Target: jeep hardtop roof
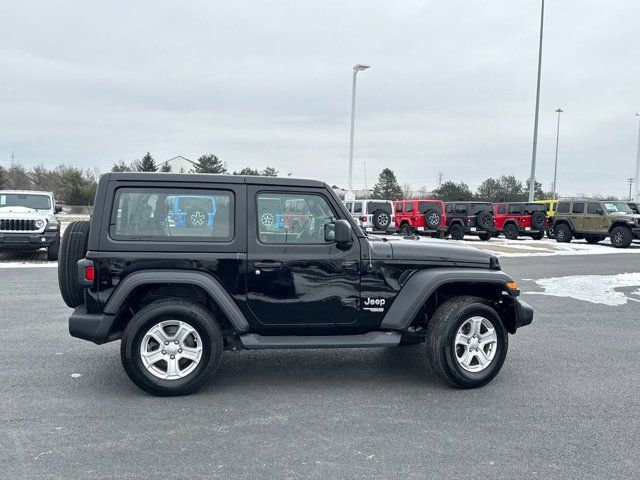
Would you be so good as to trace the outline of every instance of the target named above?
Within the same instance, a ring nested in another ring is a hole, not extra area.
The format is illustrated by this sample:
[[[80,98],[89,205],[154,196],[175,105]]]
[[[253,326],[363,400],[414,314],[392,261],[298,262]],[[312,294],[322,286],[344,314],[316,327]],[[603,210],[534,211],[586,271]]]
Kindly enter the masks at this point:
[[[46,195],[53,196],[52,192],[43,191],[27,190],[0,190],[1,195],[2,194],[19,194],[40,195]]]
[[[265,185],[279,185],[295,187],[301,187],[330,188],[326,183],[316,180],[300,179],[285,177],[248,176],[240,175],[220,175],[216,174],[184,173],[137,172],[118,172],[116,173],[107,173],[108,179],[114,181],[145,181],[157,183],[189,182],[198,183],[217,183],[240,184]]]

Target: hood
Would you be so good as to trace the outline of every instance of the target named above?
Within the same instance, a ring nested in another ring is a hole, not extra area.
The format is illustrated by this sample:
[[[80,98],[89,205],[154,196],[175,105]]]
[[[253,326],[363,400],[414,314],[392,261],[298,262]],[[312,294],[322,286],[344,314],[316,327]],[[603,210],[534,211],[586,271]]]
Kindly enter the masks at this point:
[[[435,264],[448,264],[487,267],[498,264],[495,256],[485,251],[449,241],[415,236],[417,237],[371,237],[374,254],[384,252],[394,260],[398,260],[431,262]]]
[[[8,206],[4,207],[0,207],[0,215],[4,218],[47,218],[49,213],[50,212],[45,211],[41,211],[34,209],[26,207],[18,206]]]

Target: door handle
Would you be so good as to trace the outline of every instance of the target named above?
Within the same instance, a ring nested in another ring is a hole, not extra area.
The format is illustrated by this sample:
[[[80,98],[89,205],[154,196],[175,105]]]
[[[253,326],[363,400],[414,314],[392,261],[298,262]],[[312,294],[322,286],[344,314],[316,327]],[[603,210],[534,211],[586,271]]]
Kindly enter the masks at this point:
[[[267,270],[278,269],[282,268],[282,262],[279,262],[276,261],[272,262],[256,262],[253,264],[254,268],[259,269]]]

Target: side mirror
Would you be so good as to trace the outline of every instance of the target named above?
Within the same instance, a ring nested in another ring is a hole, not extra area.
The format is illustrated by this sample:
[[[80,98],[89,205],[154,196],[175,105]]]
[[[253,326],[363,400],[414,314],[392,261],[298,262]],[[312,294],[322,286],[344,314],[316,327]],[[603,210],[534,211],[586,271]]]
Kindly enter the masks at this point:
[[[335,242],[339,248],[348,248],[351,246],[352,238],[352,228],[348,221],[344,220],[337,220],[333,223],[327,224],[325,226],[325,241],[330,242]]]
[[[603,209],[599,208],[596,211],[597,214],[599,215],[603,215]]]
[[[55,213],[59,213],[62,212],[63,208],[62,205],[56,204],[55,203],[54,209]]]

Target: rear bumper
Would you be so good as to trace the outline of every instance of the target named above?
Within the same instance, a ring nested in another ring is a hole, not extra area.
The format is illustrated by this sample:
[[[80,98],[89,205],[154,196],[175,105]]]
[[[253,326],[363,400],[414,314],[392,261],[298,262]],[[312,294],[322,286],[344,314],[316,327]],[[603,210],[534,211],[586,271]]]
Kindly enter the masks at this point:
[[[91,314],[86,312],[86,307],[83,305],[75,308],[72,314],[69,318],[69,331],[71,336],[82,339],[91,341],[97,344],[102,344],[116,338],[110,338],[110,334],[115,318],[114,316],[101,314]]]
[[[43,247],[47,247],[54,242],[59,235],[59,231],[46,231],[41,233],[27,232],[17,233],[0,233],[0,249],[11,249],[18,250],[22,249],[29,250],[36,250]]]

